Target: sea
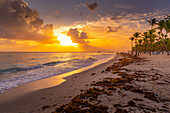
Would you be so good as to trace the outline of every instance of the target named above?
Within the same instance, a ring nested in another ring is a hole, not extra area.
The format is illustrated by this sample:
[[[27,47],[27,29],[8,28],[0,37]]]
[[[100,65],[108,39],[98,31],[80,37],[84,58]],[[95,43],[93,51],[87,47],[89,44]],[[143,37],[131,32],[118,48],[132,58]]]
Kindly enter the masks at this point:
[[[74,53],[61,53],[33,52],[0,52],[0,93],[2,93],[6,90],[16,87],[19,85],[30,82],[50,77],[55,76],[57,76],[61,74],[66,73],[83,68],[88,66],[93,65],[97,62],[99,62],[105,59],[109,59],[114,57],[116,55],[113,53],[109,53],[105,52],[99,53],[95,52],[91,53],[86,52]]]

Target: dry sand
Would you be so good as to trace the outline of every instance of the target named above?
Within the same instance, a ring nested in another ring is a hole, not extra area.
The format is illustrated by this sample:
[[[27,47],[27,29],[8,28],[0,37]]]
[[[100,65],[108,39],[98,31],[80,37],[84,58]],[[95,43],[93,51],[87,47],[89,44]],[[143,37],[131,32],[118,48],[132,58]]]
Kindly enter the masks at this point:
[[[114,90],[115,91],[109,90],[113,94],[109,96],[105,94],[98,95],[98,100],[96,105],[103,105],[108,107],[107,111],[111,113],[118,112],[140,113],[145,112],[169,113],[170,107],[170,56],[164,55],[151,55],[153,56],[145,55],[141,55],[140,58],[146,58],[144,59],[135,60],[128,65],[121,67],[118,73],[113,73],[115,72],[114,68],[106,72],[107,67],[110,67],[113,63],[117,62],[127,56],[123,56],[118,55],[113,59],[106,63],[97,66],[93,68],[83,72],[67,77],[65,82],[55,87],[34,91],[28,94],[23,95],[16,98],[8,99],[2,99],[3,95],[0,95],[1,100],[0,103],[0,109],[1,113],[49,113],[53,111],[61,105],[70,103],[73,97],[83,92],[91,87],[95,87],[90,85],[99,81],[103,82],[106,78],[110,78],[108,79],[113,80],[116,78],[123,78],[117,75],[121,72],[126,73],[125,79],[126,81],[126,77],[130,76],[130,81],[128,78],[128,82],[117,82],[121,85],[115,87],[118,89]],[[11,96],[13,94],[11,92],[16,92],[16,90],[10,92]],[[95,101],[90,103],[96,104]],[[6,92],[8,98],[9,93]],[[43,107],[47,109],[42,110]],[[101,88],[100,86],[96,86],[96,87]],[[106,86],[105,90],[108,91]]]

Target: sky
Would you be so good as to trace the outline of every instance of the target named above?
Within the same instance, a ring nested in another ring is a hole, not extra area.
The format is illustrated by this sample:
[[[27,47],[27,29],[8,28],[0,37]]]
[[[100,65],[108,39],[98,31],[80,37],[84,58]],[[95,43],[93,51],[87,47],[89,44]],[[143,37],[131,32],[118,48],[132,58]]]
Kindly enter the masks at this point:
[[[73,52],[96,51],[126,51],[130,50],[130,41],[129,39],[135,31],[143,32],[150,28],[148,25],[147,20],[153,18],[161,19],[170,13],[170,0],[1,0],[0,3],[0,51],[5,51],[42,52]]]

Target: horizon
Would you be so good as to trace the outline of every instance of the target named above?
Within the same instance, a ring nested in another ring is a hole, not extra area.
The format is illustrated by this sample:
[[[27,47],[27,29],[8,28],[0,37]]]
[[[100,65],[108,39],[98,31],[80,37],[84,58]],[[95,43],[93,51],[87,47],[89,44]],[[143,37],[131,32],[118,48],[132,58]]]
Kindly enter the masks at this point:
[[[62,51],[64,52],[56,52],[58,51],[54,52],[50,52],[50,51],[45,52],[41,51],[43,52],[39,51],[31,51],[33,52],[27,51],[29,52],[23,51],[14,51],[16,52],[12,51],[0,51],[0,53],[111,53],[122,52],[120,51],[91,51],[77,52],[74,51],[70,52],[65,51],[67,52]]]

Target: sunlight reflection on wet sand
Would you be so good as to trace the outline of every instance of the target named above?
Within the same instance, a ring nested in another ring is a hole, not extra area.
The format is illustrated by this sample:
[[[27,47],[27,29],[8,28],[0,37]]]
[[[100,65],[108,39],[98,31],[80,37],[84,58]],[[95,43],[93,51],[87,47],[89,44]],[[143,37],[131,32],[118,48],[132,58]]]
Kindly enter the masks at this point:
[[[3,101],[10,100],[14,98],[16,99],[16,98],[32,92],[38,90],[54,87],[61,84],[65,81],[67,80],[65,79],[64,78],[74,74],[79,73],[94,67],[98,65],[106,62],[114,58],[114,56],[112,56],[112,57],[97,61],[92,65],[76,70],[70,72],[55,76],[48,78],[35,81],[29,83],[23,84],[15,88],[13,88],[4,92],[1,95],[0,93],[1,101],[0,99],[1,103]]]

